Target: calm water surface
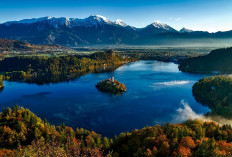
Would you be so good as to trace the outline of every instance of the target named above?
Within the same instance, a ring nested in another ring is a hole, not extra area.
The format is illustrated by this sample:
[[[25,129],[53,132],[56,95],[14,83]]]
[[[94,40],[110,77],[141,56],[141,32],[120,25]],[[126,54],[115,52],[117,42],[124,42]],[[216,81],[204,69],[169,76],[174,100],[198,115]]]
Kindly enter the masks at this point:
[[[45,85],[41,85],[12,82],[5,82],[5,88],[0,94],[0,107],[18,104],[27,108],[42,118],[46,117],[51,124],[59,124],[64,123],[75,128],[82,127],[86,129],[93,130],[105,136],[111,137],[124,131],[130,131],[136,128],[142,128],[147,125],[162,124],[166,122],[170,122],[174,123],[181,122],[187,119],[190,115],[194,117],[206,113],[209,109],[196,102],[192,95],[191,88],[194,83],[205,75],[188,74],[180,72],[177,65],[173,63],[169,63],[154,61],[139,61],[119,67],[115,72],[115,78],[126,85],[128,90],[124,95],[119,95],[115,96],[100,92],[95,88],[95,84],[99,81],[110,77],[112,73],[105,73],[89,74],[72,81],[55,84]]]

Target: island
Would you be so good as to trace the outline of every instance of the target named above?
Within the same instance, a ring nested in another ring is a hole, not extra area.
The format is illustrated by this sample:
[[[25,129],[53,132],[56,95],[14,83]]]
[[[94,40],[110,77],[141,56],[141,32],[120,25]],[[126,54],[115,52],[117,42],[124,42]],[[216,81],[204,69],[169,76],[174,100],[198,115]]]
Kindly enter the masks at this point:
[[[196,83],[194,85],[192,89],[193,95],[194,95],[196,100],[204,105],[208,106],[211,110],[210,115],[219,115],[228,118],[232,118],[232,76],[230,75],[218,75],[220,76],[216,76],[206,77],[202,79],[201,79]]]
[[[99,82],[96,84],[96,88],[100,91],[114,94],[122,94],[127,91],[127,89],[125,85],[121,83],[117,80],[114,80],[112,76],[111,80],[110,78],[105,80],[103,80]]]

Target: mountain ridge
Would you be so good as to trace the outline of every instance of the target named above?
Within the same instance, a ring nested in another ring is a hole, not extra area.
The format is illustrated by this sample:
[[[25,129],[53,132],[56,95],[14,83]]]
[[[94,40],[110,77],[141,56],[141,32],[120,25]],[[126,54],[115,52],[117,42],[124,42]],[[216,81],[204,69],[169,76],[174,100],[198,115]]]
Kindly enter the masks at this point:
[[[16,21],[8,21],[0,24],[6,25],[17,24],[31,24],[36,23],[43,22],[47,21],[60,23],[65,24],[66,24],[66,26],[70,25],[72,22],[74,25],[75,26],[79,26],[84,22],[88,21],[89,22],[96,22],[93,20],[95,20],[101,23],[112,24],[114,24],[122,26],[128,26],[133,27],[139,29],[145,28],[148,26],[152,25],[157,28],[167,29],[171,29],[170,28],[175,30],[178,31],[167,24],[159,21],[155,21],[148,25],[143,27],[139,28],[126,24],[123,20],[119,19],[118,19],[114,21],[109,20],[105,17],[101,15],[92,15],[90,16],[82,19],[80,18],[59,17],[55,17],[49,16],[37,18],[25,19],[20,20]]]
[[[184,28],[179,31],[168,25],[167,24],[156,21],[142,28],[137,28],[129,25],[125,23],[121,20],[111,21],[105,17],[100,15],[92,15],[88,17],[83,19],[76,18],[58,17],[46,17],[27,19],[22,20],[18,21],[11,21],[0,24],[0,38],[2,38],[27,41],[33,44],[56,44],[73,47],[77,46],[86,45],[148,45],[173,45],[186,43],[190,44],[194,43],[199,44],[207,43],[205,44],[230,44],[232,40],[232,31],[222,32],[210,33],[206,31],[193,31],[189,29]]]
[[[105,17],[101,15],[90,15],[89,17],[83,18],[76,18],[62,17],[58,17],[48,16],[36,18],[25,19],[19,20],[9,21],[1,23],[0,24],[0,25],[5,24],[3,25],[8,25],[8,26],[12,24],[30,24],[44,21],[49,20],[55,22],[55,21],[58,22],[64,20],[67,24],[70,22],[77,22],[81,23],[82,22],[91,19],[95,19],[99,21],[103,21],[106,23],[114,24],[124,26],[128,26],[133,27],[139,29],[145,28],[150,25],[152,25],[157,28],[162,28],[169,27],[179,32],[182,32],[183,30],[186,32],[207,32],[209,31],[195,30],[194,30],[184,27],[178,31],[178,30],[172,27],[165,23],[158,21],[158,20],[151,23],[143,27],[137,27],[126,24],[122,19],[117,19],[114,21],[109,20]],[[212,33],[223,32],[228,32],[226,31],[217,31],[215,32]],[[231,30],[227,30],[230,31],[232,31],[232,27]]]

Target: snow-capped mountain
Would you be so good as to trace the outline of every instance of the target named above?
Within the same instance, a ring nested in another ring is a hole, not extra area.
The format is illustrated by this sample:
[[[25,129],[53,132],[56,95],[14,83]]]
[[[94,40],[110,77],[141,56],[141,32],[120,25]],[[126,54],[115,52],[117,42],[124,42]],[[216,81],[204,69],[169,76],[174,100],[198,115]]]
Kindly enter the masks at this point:
[[[178,32],[183,33],[187,33],[194,32],[194,31],[185,27],[184,27]]]
[[[89,16],[88,18],[82,19],[76,18],[58,17],[44,17],[40,18],[26,19],[18,21],[12,21],[4,23],[5,25],[9,26],[13,24],[24,24],[47,23],[56,28],[63,27],[63,26],[72,27],[78,27],[76,26],[83,27],[88,27],[100,25],[111,24],[116,24],[124,27],[127,26],[126,24],[121,21],[112,22],[105,17],[100,15],[96,15],[94,16]]]
[[[122,21],[124,20],[118,19],[114,22],[114,23],[121,26],[125,27],[128,26],[127,24]]]
[[[176,30],[175,29],[166,24],[162,23],[159,21],[155,21],[155,22],[150,25],[153,26],[156,28],[165,30],[170,31]]]
[[[97,16],[89,16],[88,18],[82,19],[72,18],[71,21],[71,27],[76,26],[88,27],[100,25],[111,24],[113,24],[113,22],[109,20],[105,17],[100,15],[95,15]]]
[[[12,21],[0,24],[0,38],[4,38],[20,40],[24,40],[30,42],[34,44],[58,44],[66,46],[91,45],[108,44],[125,44],[132,45],[130,44],[143,45],[166,44],[175,43],[180,40],[187,41],[186,39],[200,41],[199,39],[205,39],[206,42],[211,41],[215,39],[232,38],[232,31],[212,33],[199,31],[194,31],[184,28],[179,31],[176,30],[167,24],[156,21],[145,27],[141,28],[137,28],[128,25],[121,20],[117,20],[113,22],[105,17],[100,15],[95,15],[82,19],[77,18],[57,17],[44,17],[40,18],[26,19],[18,21]]]
[[[170,26],[166,24],[162,23],[158,21],[156,21],[147,26],[141,29],[141,31],[142,33],[147,35],[150,36],[155,34],[164,33],[177,32],[177,30],[176,30]]]

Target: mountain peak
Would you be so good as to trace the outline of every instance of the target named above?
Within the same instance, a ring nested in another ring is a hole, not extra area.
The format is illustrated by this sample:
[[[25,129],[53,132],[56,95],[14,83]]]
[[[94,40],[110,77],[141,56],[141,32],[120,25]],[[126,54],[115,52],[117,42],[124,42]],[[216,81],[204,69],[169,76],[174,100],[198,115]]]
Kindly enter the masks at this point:
[[[124,20],[118,19],[114,22],[114,23],[121,26],[125,27],[128,26],[127,24],[122,21]]]
[[[166,29],[167,27],[171,27],[166,24],[159,21],[156,21],[152,23],[153,26],[157,28],[161,28]]]
[[[92,15],[90,16],[86,19],[97,20],[98,22],[102,22],[109,23],[110,22],[107,18],[101,15]]]
[[[154,28],[162,31],[163,32],[176,32],[176,30],[168,25],[159,21],[156,21],[151,24],[146,27],[149,28]]]
[[[178,32],[185,33],[189,33],[194,31],[185,27],[184,27]]]
[[[107,18],[101,15],[94,15],[97,17],[103,19],[107,21]]]

